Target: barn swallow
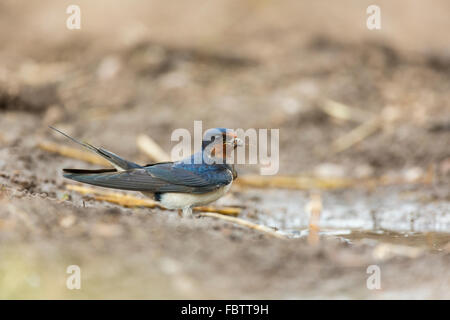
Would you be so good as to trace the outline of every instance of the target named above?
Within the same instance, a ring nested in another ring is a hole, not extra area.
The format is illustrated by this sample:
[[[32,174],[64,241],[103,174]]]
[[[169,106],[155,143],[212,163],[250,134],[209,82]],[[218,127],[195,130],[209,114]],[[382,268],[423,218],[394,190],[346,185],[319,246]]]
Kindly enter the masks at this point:
[[[230,152],[242,144],[233,130],[222,128],[209,129],[205,133],[202,140],[202,150],[180,161],[155,163],[142,166],[133,162],[124,159],[109,151],[75,139],[55,128],[50,128],[99,155],[111,163],[114,168],[93,170],[75,169],[63,169],[63,177],[80,182],[103,187],[126,190],[139,191],[147,196],[153,197],[161,206],[170,209],[177,209],[185,216],[192,216],[192,207],[205,205],[218,199],[227,193],[237,175],[234,165],[226,163]]]

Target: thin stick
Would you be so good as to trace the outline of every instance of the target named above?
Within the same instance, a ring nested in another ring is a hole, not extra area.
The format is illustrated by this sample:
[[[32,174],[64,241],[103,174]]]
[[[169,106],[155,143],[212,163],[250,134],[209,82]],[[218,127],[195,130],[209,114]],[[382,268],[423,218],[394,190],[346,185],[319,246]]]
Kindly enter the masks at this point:
[[[377,117],[367,121],[344,135],[335,140],[332,145],[333,151],[337,153],[341,152],[347,149],[360,142],[380,129],[381,125],[381,118]]]
[[[127,207],[144,207],[153,208],[158,207],[163,208],[159,203],[151,199],[146,199],[135,197],[131,195],[108,191],[94,188],[77,185],[70,184],[65,186],[67,189],[86,195],[92,195],[93,199],[99,201],[105,201],[113,203]],[[218,208],[210,206],[206,207],[194,207],[192,211],[201,212],[213,212],[218,213],[224,215],[229,215],[236,216],[240,214],[241,208],[229,207]]]
[[[79,185],[71,184],[66,184],[66,189],[80,193],[86,195],[91,194],[107,196],[123,196],[123,194],[115,192],[108,191],[106,190],[89,187]]]
[[[136,141],[137,143],[138,148],[148,156],[152,160],[156,162],[160,162],[169,161],[171,160],[169,155],[152,139],[148,136],[143,134],[138,136]]]
[[[111,196],[101,195],[98,196],[94,195],[93,198],[98,201],[105,201],[116,204],[121,205],[125,207],[144,207],[151,208],[160,207],[158,204],[150,199],[142,199],[131,196],[123,195],[118,194],[118,195]]]
[[[328,115],[337,119],[347,121],[351,121],[359,123],[362,123],[374,117],[372,114],[368,112],[348,106],[342,103],[328,99],[324,99],[319,101],[318,105],[321,109],[324,112]]]
[[[363,179],[341,178],[321,178],[309,176],[269,176],[247,175],[241,176],[236,180],[235,184],[241,187],[264,188],[277,188],[284,189],[307,190],[315,189],[320,190],[335,190],[356,187],[364,187],[373,188],[379,186],[399,185],[406,184],[431,184],[434,179],[434,175],[433,168],[429,168],[423,176],[413,181],[408,181],[400,177],[391,177],[388,175]]]
[[[283,239],[287,239],[287,237],[280,233],[279,233],[268,227],[250,222],[250,221],[239,218],[221,215],[216,213],[208,212],[204,212],[206,213],[200,213],[200,216],[215,218],[223,220],[243,226],[252,229],[268,234],[273,237]]]
[[[110,163],[104,159],[89,152],[70,147],[64,145],[60,145],[52,142],[43,141],[45,142],[39,142],[37,145],[40,149],[63,156],[80,160],[94,164],[111,167]]]
[[[308,211],[310,215],[309,226],[308,243],[311,245],[317,245],[319,242],[319,225],[320,217],[322,210],[322,202],[321,197],[319,193],[312,193],[310,200],[307,205],[306,211]]]
[[[307,176],[269,176],[249,175],[245,175],[238,178],[236,181],[237,185],[260,188],[280,188],[304,190],[315,189],[335,189],[346,188],[354,185],[356,181],[351,179],[337,178],[318,178]]]
[[[210,206],[201,206],[199,207],[195,207],[194,206],[193,211],[200,212],[204,212],[219,213],[223,215],[237,216],[241,213],[242,209],[241,208],[233,207],[228,207],[218,208]]]

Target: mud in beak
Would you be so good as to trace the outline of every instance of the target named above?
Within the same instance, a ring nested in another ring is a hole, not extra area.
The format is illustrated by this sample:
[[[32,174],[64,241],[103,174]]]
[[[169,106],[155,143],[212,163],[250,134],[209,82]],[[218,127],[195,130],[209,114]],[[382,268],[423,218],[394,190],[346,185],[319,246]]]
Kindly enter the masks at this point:
[[[233,138],[224,144],[225,145],[226,145],[235,149],[239,146],[243,146],[244,144],[242,140],[236,137],[233,137]]]
[[[233,145],[235,149],[236,147],[240,146],[243,146],[244,144],[242,140],[236,137],[235,137],[233,141]]]

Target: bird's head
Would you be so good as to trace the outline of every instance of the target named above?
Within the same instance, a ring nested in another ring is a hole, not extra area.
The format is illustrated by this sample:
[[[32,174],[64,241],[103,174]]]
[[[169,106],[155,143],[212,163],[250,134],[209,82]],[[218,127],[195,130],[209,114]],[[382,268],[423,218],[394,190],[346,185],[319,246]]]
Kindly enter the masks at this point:
[[[242,142],[237,136],[233,129],[219,128],[214,128],[206,131],[203,137],[202,144],[202,148],[205,153],[205,151],[209,152],[212,157],[226,159],[226,157],[230,155],[235,148],[242,145]]]

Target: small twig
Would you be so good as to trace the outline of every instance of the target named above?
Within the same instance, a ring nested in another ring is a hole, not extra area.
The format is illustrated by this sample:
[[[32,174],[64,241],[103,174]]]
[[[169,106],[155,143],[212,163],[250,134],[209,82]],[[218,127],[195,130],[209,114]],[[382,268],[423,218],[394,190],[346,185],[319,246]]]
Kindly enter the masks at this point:
[[[356,183],[356,180],[340,178],[318,178],[307,176],[271,176],[249,175],[245,175],[238,178],[236,181],[237,185],[260,188],[280,188],[304,190],[315,189],[337,189],[350,187]]]
[[[380,260],[385,260],[389,259],[393,257],[399,256],[411,258],[416,258],[424,253],[425,249],[421,247],[412,247],[403,245],[399,245],[386,243],[379,243],[373,250],[372,254],[375,259]]]
[[[159,207],[159,204],[155,201],[151,199],[145,199],[134,197],[135,196],[115,192],[77,185],[70,184],[66,185],[66,189],[74,191],[80,193],[84,195],[91,195],[95,200],[102,201],[106,201],[117,204],[122,205],[126,207],[146,207],[150,208]]]
[[[233,207],[228,207],[218,208],[210,206],[202,206],[200,207],[195,207],[194,206],[193,211],[200,212],[204,212],[219,213],[223,215],[225,215],[238,216],[242,210],[241,208]]]
[[[163,208],[159,203],[151,199],[144,199],[125,194],[114,192],[88,187],[81,186],[77,185],[70,184],[65,186],[67,189],[86,195],[92,195],[93,199],[99,201],[105,201],[113,203],[127,207],[142,207],[153,208],[158,207]],[[192,211],[201,212],[212,212],[217,213],[223,215],[230,215],[235,216],[240,214],[241,210],[240,208],[228,207],[218,208],[210,206],[206,207],[194,207]]]
[[[342,103],[327,99],[320,100],[318,105],[324,113],[339,120],[351,121],[360,123],[360,125],[346,134],[340,137],[333,142],[332,147],[334,152],[337,153],[341,152],[351,147],[361,141],[375,132],[380,128],[382,123],[381,118],[369,112],[363,110],[350,107]]]
[[[250,222],[250,221],[239,218],[221,215],[216,213],[208,212],[204,212],[206,213],[200,213],[200,216],[215,218],[227,221],[252,229],[265,233],[277,238],[283,239],[287,239],[287,237],[280,233],[266,226],[261,225]]]
[[[160,207],[157,203],[150,199],[142,199],[131,196],[123,195],[117,194],[119,195],[108,196],[104,195],[100,195],[98,196],[94,195],[93,198],[98,201],[106,201],[112,203],[113,203],[126,207],[144,207],[151,208]]]
[[[308,211],[310,215],[309,226],[308,243],[311,245],[317,245],[319,242],[319,225],[320,217],[322,210],[322,202],[321,197],[319,193],[313,193],[310,200],[307,205],[306,211]]]
[[[88,187],[79,185],[71,184],[67,184],[66,187],[67,190],[75,191],[84,195],[91,194],[110,196],[123,195],[123,194],[112,192],[105,190]]]
[[[335,140],[332,145],[333,151],[337,153],[341,152],[347,149],[360,142],[381,128],[381,118],[375,117],[365,122],[359,126],[342,136]]]
[[[342,103],[328,99],[323,99],[319,101],[318,105],[321,109],[324,112],[328,115],[337,119],[347,121],[351,121],[359,123],[362,123],[374,117],[372,114],[366,111],[348,106]]]
[[[143,134],[138,136],[136,141],[138,148],[148,156],[152,160],[156,162],[160,162],[169,161],[171,160],[169,155],[152,139],[148,136]]]
[[[111,167],[110,163],[104,159],[89,152],[70,147],[58,144],[51,142],[43,141],[45,142],[40,142],[36,145],[42,150],[58,154],[63,156],[80,160],[91,163]]]

